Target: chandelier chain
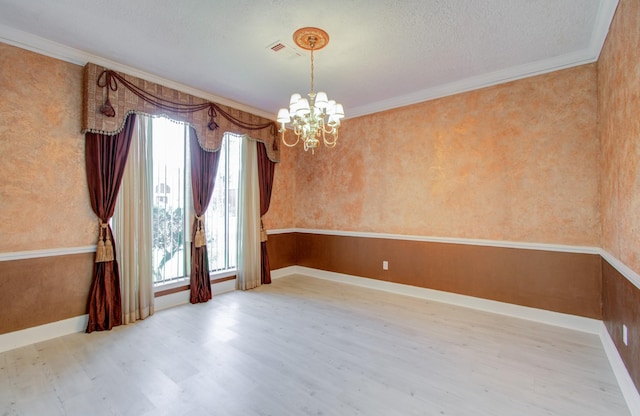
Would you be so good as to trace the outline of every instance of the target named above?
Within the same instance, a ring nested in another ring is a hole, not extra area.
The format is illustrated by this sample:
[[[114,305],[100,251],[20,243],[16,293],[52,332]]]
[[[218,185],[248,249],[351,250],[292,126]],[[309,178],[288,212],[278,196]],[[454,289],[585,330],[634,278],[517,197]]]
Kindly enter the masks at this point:
[[[313,94],[314,90],[314,58],[313,49],[311,49],[311,91]]]
[[[314,53],[315,43],[315,39],[312,35],[312,37],[310,37],[309,42],[311,47],[310,51],[311,57],[311,92],[314,93]]]

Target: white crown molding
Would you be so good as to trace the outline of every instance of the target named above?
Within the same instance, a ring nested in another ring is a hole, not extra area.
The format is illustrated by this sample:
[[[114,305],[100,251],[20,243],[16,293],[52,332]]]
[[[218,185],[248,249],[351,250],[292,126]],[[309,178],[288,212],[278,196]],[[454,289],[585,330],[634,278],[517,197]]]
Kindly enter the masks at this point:
[[[521,65],[464,79],[458,81],[421,90],[408,94],[349,109],[349,118],[353,118],[444,97],[492,86],[560,70],[592,63],[597,61],[605,41],[618,4],[618,0],[602,0],[599,4],[599,8],[594,25],[594,30],[588,47],[581,51],[535,62],[529,64]]]
[[[7,44],[11,45],[73,64],[83,66],[94,59],[102,59],[102,62],[111,62],[93,55],[28,33],[0,24],[0,41]]]
[[[291,228],[292,229],[274,230],[269,231],[268,234],[294,233],[301,233],[355,237],[387,239],[454,244],[484,246],[521,249],[560,252],[590,254],[600,254],[601,250],[597,247],[538,243],[477,239],[427,236],[409,235],[351,231],[329,230],[313,229]]]
[[[0,25],[0,41],[14,46],[77,65],[83,66],[89,62],[117,71],[155,83],[220,104],[251,113],[273,121],[274,114],[269,113],[195,88],[157,76],[153,74],[83,51],[60,44],[4,25]]]
[[[464,79],[450,83],[436,86],[407,94],[349,109],[349,118],[353,118],[436,99],[463,93],[539,75],[595,62],[598,55],[593,55],[589,49],[578,53],[570,54],[524,65],[517,66]]]
[[[603,0],[599,2],[599,8],[596,17],[596,21],[594,25],[595,30],[592,33],[589,49],[597,59],[598,60],[608,34],[610,26],[613,20],[619,1],[620,0]]]
[[[598,60],[601,51],[618,4],[618,0],[600,0],[593,31],[588,48],[578,52],[492,72],[443,85],[436,86],[386,100],[379,101],[350,109],[348,119],[466,92],[512,81],[594,62]],[[0,40],[6,43],[79,65],[84,65],[88,62],[94,63],[209,100],[255,114],[271,120],[274,115],[270,113],[163,78],[101,57],[90,53],[72,48],[4,25],[0,25]]]
[[[0,253],[0,262],[47,257],[91,253],[96,252],[96,246],[92,244],[92,246],[46,249],[15,252]]]

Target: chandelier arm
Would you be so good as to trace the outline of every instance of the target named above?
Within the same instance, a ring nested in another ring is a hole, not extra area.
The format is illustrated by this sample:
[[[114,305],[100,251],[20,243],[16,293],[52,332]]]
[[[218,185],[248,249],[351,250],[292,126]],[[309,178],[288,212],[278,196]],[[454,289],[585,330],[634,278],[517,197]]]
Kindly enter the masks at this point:
[[[338,136],[338,129],[334,127],[333,126],[331,131],[327,131],[327,133],[331,134],[332,139],[333,138],[332,142],[330,139],[329,141],[325,139],[324,142],[325,146],[332,148],[333,147],[337,144]]]
[[[296,140],[293,144],[289,144],[285,138],[285,135],[286,131],[283,131],[282,134],[282,142],[288,147],[293,147],[297,145],[299,141],[300,137],[300,136],[296,134]]]
[[[325,146],[329,147],[333,147],[335,146],[337,142],[337,138],[334,137],[332,141],[326,140],[325,138],[324,142]]]
[[[324,142],[325,146],[332,148],[333,146],[334,148],[337,143],[337,135],[333,135],[333,140],[331,141],[329,141],[325,139]]]
[[[329,134],[335,134],[337,130],[335,127],[331,127],[331,125],[328,131],[326,128],[326,124],[323,123],[323,131]]]

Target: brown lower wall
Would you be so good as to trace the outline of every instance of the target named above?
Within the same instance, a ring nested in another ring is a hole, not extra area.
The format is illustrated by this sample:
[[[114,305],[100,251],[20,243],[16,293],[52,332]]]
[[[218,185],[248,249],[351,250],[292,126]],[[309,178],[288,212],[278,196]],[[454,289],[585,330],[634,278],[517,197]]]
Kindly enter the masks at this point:
[[[77,254],[0,262],[0,334],[6,333],[49,323],[86,314],[87,300],[91,282],[94,253]]]
[[[16,331],[83,315],[87,313],[87,301],[91,283],[94,253],[79,254],[7,261],[0,261],[0,334]],[[296,235],[291,233],[269,235],[268,246],[271,268],[276,269],[296,265]],[[188,285],[163,292],[157,292],[155,297],[190,289]],[[219,280],[235,279],[235,276]]]
[[[601,319],[601,259],[600,255],[496,247],[375,238],[296,233],[297,265],[318,269],[444,291],[597,319]],[[389,262],[389,271],[382,270],[383,259]]]
[[[283,233],[281,234],[272,234],[268,235],[267,248],[271,270],[275,270],[291,266],[297,265],[297,233]]]
[[[640,290],[624,276],[605,260],[602,258],[603,304],[603,321],[638,391],[640,391]],[[628,329],[628,345],[623,344],[622,327],[624,323]]]
[[[297,265],[335,272],[445,291],[603,320],[636,386],[640,392],[640,290],[605,260],[598,255],[401,240],[298,233],[269,234],[268,249],[272,270]],[[0,334],[45,324],[85,314],[93,264],[93,253],[80,254],[0,262]],[[622,338],[622,323],[628,327],[629,346],[624,345]],[[382,271],[382,260],[389,261],[389,271]]]
[[[602,319],[601,303],[603,266],[599,255],[401,240],[298,233],[285,233],[269,235],[268,246],[271,268],[276,269],[296,265],[439,290],[598,319]],[[90,285],[93,253],[0,262],[0,334],[86,314],[86,301]],[[637,325],[638,312],[629,317],[629,326]],[[389,261],[389,271],[382,271],[382,260]],[[619,286],[611,286],[614,279],[605,279],[610,291]],[[612,310],[609,316],[619,316],[618,312]]]

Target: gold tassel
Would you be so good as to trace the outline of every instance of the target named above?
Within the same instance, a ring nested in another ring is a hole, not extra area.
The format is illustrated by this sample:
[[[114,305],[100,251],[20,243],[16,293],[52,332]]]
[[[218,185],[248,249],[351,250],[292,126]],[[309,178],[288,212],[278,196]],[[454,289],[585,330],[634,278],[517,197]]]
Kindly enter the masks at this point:
[[[199,248],[203,246],[203,240],[202,231],[197,229],[194,240],[195,246],[197,248]]]
[[[111,241],[108,236],[107,224],[100,221],[98,242],[97,245],[95,260],[95,263],[108,262],[113,261],[114,257],[113,246]]]
[[[202,227],[203,227],[203,223],[201,217],[195,217],[198,222],[198,228],[195,234],[194,241],[195,248],[199,248],[205,246],[206,246],[206,242],[205,233]]]
[[[108,237],[105,241],[105,262],[109,262],[114,260],[114,252],[112,242]]]
[[[260,224],[261,227],[260,232],[261,242],[266,242],[268,239],[267,231],[264,227],[263,222],[261,217]]]
[[[105,247],[104,242],[101,236],[100,235],[97,245],[97,247],[95,259],[95,263],[105,262]]]

